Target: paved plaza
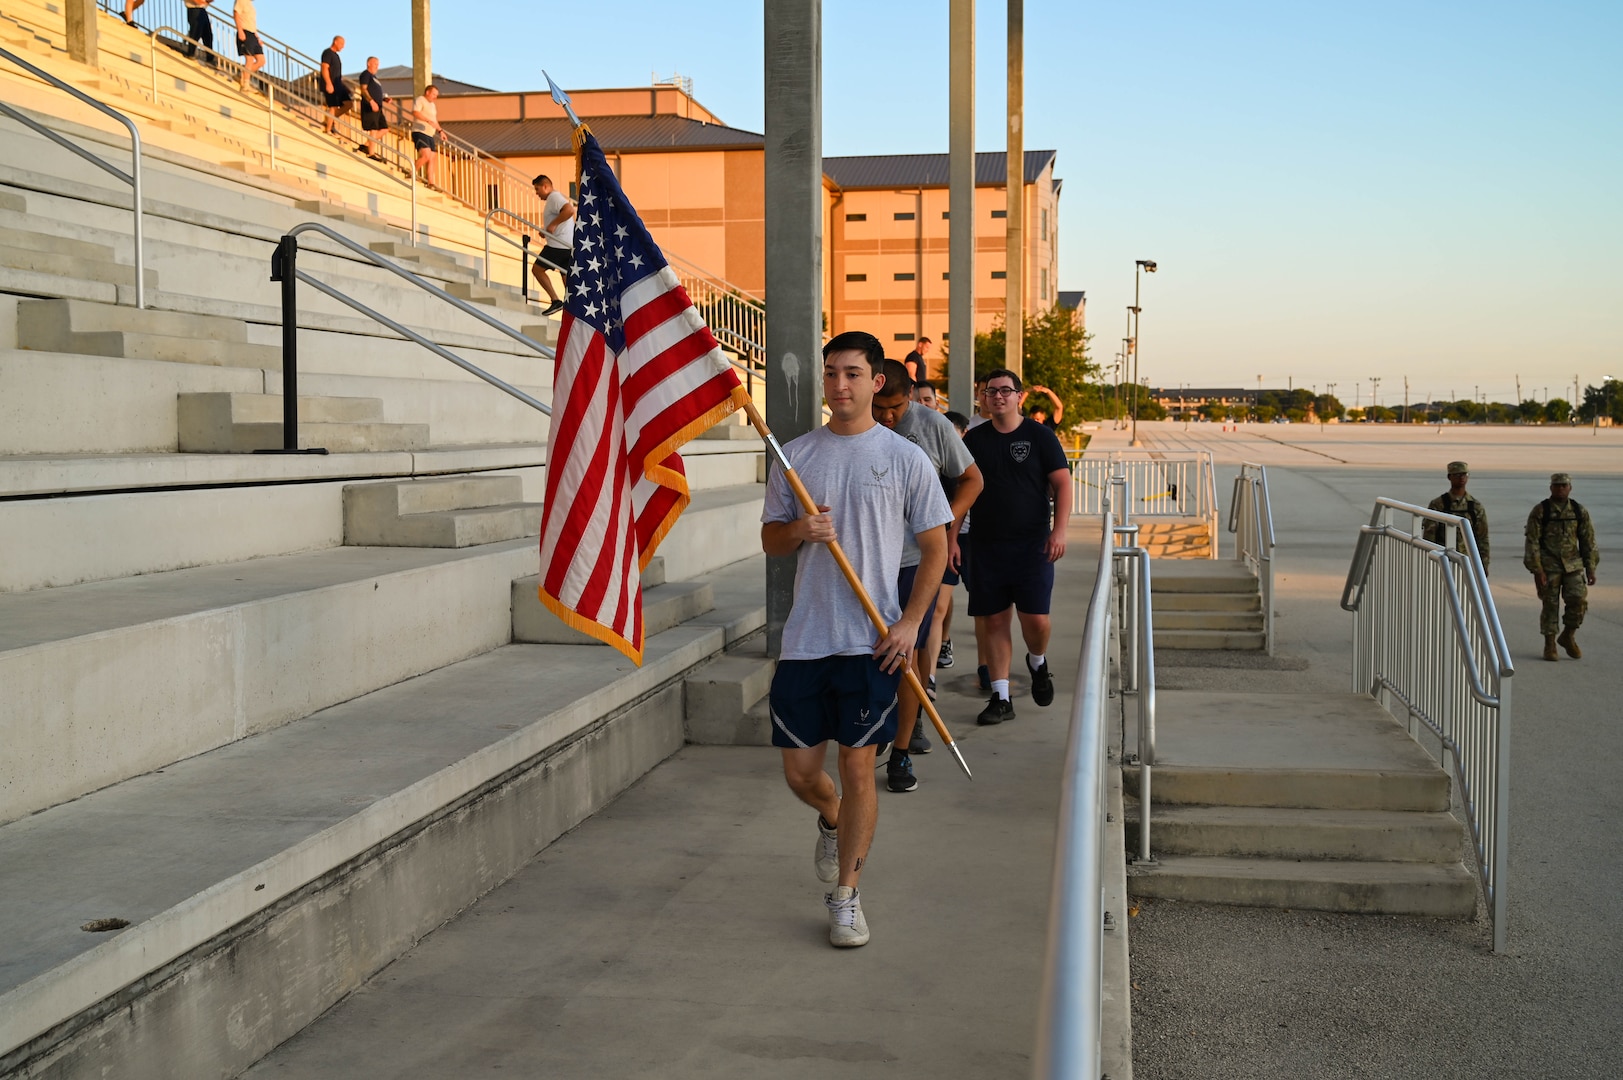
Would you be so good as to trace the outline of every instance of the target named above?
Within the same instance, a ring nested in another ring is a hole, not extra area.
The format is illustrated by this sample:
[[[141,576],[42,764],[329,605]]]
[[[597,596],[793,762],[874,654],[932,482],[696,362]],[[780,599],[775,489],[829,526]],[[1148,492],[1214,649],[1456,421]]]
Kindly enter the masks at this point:
[[[1488,506],[1493,544],[1492,583],[1515,661],[1508,955],[1491,955],[1488,925],[1145,902],[1132,922],[1135,1074],[1141,1080],[1219,1077],[1616,1077],[1623,1036],[1623,935],[1623,835],[1616,827],[1623,805],[1623,728],[1618,723],[1623,680],[1623,430],[1545,428],[1249,425],[1224,433],[1220,425],[1140,424],[1140,438],[1151,450],[1211,449],[1225,478],[1242,459],[1268,465],[1278,539],[1278,657],[1261,669],[1160,665],[1160,686],[1183,690],[1346,691],[1352,617],[1337,608],[1356,532],[1379,494],[1423,504],[1445,488],[1444,465],[1463,458],[1473,467],[1470,487]],[[1574,473],[1573,496],[1593,512],[1603,561],[1582,633],[1584,660],[1543,663],[1532,579],[1521,568],[1521,524],[1556,469]],[[1107,427],[1093,447],[1126,446],[1126,439]]]

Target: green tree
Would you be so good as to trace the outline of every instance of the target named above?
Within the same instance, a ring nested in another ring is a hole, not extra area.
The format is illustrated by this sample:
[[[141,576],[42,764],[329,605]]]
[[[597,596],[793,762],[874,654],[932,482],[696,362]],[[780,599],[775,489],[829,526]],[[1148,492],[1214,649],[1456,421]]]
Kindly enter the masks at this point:
[[[1212,421],[1222,421],[1227,419],[1229,415],[1229,407],[1221,403],[1211,402],[1200,406],[1197,411],[1203,416]]]
[[[1548,423],[1566,423],[1571,420],[1573,411],[1571,404],[1560,398],[1549,399],[1545,406],[1545,418]]]
[[[1336,396],[1327,393],[1313,398],[1312,405],[1313,410],[1318,417],[1321,423],[1344,417],[1347,410]]]
[[[1046,386],[1062,399],[1065,422],[1113,415],[1106,407],[1114,408],[1109,389],[1092,386],[1086,381],[1099,370],[1087,354],[1090,335],[1084,332],[1073,311],[1057,306],[1025,316],[1023,342],[1023,384]],[[988,333],[975,335],[976,379],[1006,364],[1006,328],[1001,321]],[[1140,390],[1140,415],[1143,419],[1144,392]]]
[[[1528,399],[1521,402],[1517,407],[1517,414],[1522,421],[1528,423],[1538,423],[1544,419],[1544,406],[1535,400]]]
[[[1259,404],[1254,411],[1254,417],[1258,422],[1265,423],[1272,422],[1278,413],[1278,409],[1275,405],[1269,404]]]
[[[1578,416],[1581,421],[1593,423],[1597,416],[1609,416],[1615,423],[1623,423],[1623,388],[1617,379],[1608,378],[1599,386],[1590,385],[1585,388],[1582,401],[1578,410]]]

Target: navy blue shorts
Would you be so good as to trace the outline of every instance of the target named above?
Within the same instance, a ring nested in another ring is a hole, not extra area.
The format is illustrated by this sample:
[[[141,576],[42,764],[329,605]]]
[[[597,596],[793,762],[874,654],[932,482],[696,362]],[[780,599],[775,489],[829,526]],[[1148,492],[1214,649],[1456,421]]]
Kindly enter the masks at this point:
[[[1046,536],[1034,539],[1001,541],[997,540],[972,542],[974,553],[974,575],[969,581],[969,614],[974,617],[996,615],[1012,605],[1022,614],[1049,615],[1055,568],[1045,555]]]
[[[847,747],[873,746],[894,740],[898,722],[896,693],[902,673],[885,674],[873,656],[834,656],[811,660],[786,660],[778,662],[769,695],[773,745],[782,748],[814,748],[832,739]]]
[[[916,565],[901,568],[898,575],[898,585],[897,596],[900,603],[905,607],[911,595],[918,569]],[[915,650],[922,649],[926,646],[936,604],[939,597],[939,583],[931,598],[930,604],[922,619]]]

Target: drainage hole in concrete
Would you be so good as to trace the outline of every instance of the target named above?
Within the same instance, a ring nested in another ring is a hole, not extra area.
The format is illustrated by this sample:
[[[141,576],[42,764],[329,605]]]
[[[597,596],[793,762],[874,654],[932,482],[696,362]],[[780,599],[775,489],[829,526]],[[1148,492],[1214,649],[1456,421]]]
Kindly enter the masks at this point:
[[[82,925],[81,930],[86,932],[99,933],[120,930],[129,926],[129,920],[114,917],[94,919]]]

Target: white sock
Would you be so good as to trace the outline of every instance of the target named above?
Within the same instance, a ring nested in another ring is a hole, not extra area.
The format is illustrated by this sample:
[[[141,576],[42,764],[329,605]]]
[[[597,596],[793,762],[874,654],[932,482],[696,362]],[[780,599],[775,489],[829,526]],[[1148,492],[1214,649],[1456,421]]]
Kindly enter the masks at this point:
[[[1009,679],[992,680],[993,693],[1001,699],[1006,701],[1010,700],[1009,683]]]
[[[1034,655],[1028,652],[1026,655],[1028,668],[1033,671],[1039,670],[1046,661],[1046,656],[1042,654]]]

